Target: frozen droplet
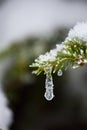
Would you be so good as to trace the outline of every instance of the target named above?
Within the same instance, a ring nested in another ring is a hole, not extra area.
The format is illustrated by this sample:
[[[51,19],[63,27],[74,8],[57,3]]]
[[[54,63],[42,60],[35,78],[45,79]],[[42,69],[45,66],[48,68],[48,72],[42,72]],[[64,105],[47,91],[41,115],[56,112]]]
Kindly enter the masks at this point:
[[[57,74],[58,76],[62,76],[63,74],[62,70],[60,69]]]
[[[52,76],[49,76],[47,73],[46,78],[45,86],[46,90],[44,96],[48,101],[52,100],[54,96],[53,91],[53,85],[54,87],[53,82]]]

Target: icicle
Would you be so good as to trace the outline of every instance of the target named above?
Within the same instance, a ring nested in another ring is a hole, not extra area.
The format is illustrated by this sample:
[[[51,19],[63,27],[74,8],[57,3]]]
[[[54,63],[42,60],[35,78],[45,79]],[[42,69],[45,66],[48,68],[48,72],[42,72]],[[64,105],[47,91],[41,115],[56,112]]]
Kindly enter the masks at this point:
[[[62,76],[63,74],[62,70],[60,69],[57,74],[58,76]]]
[[[54,87],[53,82],[52,76],[49,76],[47,73],[46,78],[45,86],[46,90],[44,96],[48,101],[52,100],[54,96],[53,91],[53,85]]]

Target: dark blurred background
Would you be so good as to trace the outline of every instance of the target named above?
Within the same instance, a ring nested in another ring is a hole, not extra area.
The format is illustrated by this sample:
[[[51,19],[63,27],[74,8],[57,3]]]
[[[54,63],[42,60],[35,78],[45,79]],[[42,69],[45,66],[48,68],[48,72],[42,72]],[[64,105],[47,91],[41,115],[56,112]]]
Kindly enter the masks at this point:
[[[54,83],[54,90],[55,96],[53,100],[49,102],[45,100],[44,96],[45,88],[44,86],[45,82],[45,76],[42,74],[38,77],[32,74],[32,69],[28,67],[34,60],[36,58],[41,54],[43,54],[51,49],[55,48],[56,44],[61,43],[67,36],[69,29],[75,25],[78,22],[87,21],[87,1],[85,0],[25,0],[0,0],[0,83],[4,93],[9,102],[8,107],[12,110],[13,114],[13,120],[10,125],[9,130],[66,130],[64,129],[71,130],[79,130],[77,129],[86,130],[87,128],[87,67],[85,66],[79,70],[75,70],[69,69],[66,73],[64,70],[63,76],[58,78],[57,74],[53,75]],[[0,122],[2,119],[0,116]]]

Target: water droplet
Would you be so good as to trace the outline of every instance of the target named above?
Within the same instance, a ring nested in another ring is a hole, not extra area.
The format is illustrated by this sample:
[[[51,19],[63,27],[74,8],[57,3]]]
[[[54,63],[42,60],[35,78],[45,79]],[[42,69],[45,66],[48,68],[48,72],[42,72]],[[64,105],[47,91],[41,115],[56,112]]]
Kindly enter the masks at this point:
[[[63,74],[62,70],[60,69],[57,74],[58,76],[62,76]]]
[[[53,85],[54,87],[53,82],[52,76],[48,76],[48,75],[47,73],[46,78],[45,86],[46,90],[44,96],[48,101],[52,100],[54,96],[53,91]]]

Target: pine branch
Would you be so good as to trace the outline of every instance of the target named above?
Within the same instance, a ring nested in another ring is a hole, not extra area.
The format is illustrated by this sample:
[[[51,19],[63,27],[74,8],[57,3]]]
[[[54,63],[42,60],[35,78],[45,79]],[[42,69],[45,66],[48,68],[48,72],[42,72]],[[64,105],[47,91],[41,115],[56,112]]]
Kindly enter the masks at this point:
[[[49,73],[53,74],[51,73],[55,73],[59,70],[65,69],[66,71],[70,66],[74,69],[78,67],[80,67],[86,64],[87,62],[87,44],[84,40],[77,38],[75,38],[64,42],[61,44],[57,45],[56,49],[52,50],[49,52],[48,52],[44,55],[40,55],[30,67],[32,67],[37,70],[33,71],[33,74],[34,72],[37,76],[38,75],[42,72],[44,72],[44,75],[45,73],[46,75],[51,67],[51,72]]]
[[[40,55],[30,67],[32,67],[36,70],[33,71],[34,74],[38,75],[43,72],[46,74],[46,80],[45,85],[46,91],[44,95],[44,96],[48,101],[52,100],[54,96],[53,91],[53,84],[52,73],[56,73],[57,71],[58,76],[60,76],[62,75],[62,71],[63,69],[67,70],[70,66],[71,67],[74,69],[79,68],[86,64],[87,64],[87,21],[86,23],[82,23],[77,25],[72,29],[70,31],[67,38],[65,40],[62,44],[57,45],[55,49],[48,52],[44,55]]]

